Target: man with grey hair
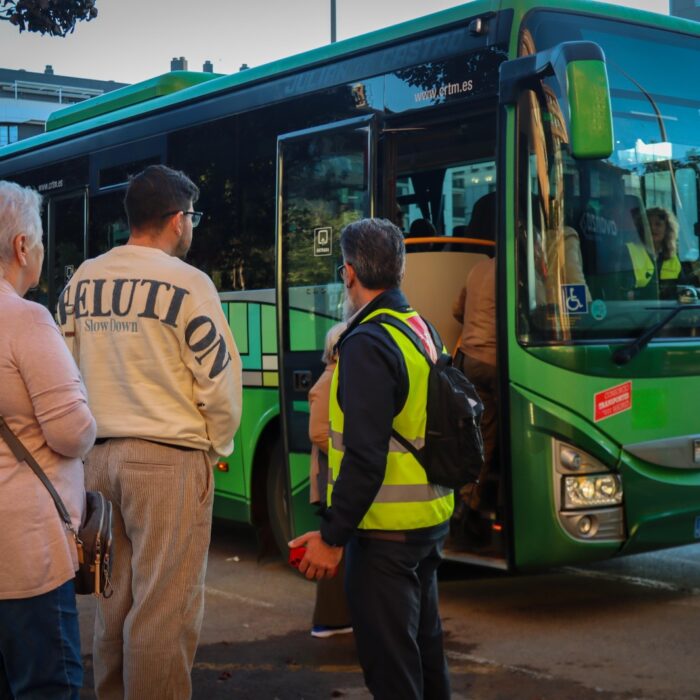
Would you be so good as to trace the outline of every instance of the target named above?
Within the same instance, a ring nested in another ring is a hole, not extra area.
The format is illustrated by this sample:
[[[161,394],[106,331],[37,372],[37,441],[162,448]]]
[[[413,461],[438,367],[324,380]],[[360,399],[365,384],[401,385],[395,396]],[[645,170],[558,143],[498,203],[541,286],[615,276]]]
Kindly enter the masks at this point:
[[[340,339],[340,355],[331,386],[328,506],[322,518],[320,531],[306,533],[289,544],[308,547],[299,568],[309,578],[330,577],[345,551],[346,561],[345,582],[360,661],[368,688],[375,698],[395,699],[450,698],[450,687],[438,610],[436,573],[453,506],[453,491],[428,482],[426,473],[416,458],[391,435],[393,430],[420,448],[425,438],[429,356],[434,362],[442,345],[419,315],[411,308],[399,288],[404,273],[405,251],[402,231],[386,219],[366,219],[347,225],[340,234],[343,265],[338,269],[345,285],[348,328]]]

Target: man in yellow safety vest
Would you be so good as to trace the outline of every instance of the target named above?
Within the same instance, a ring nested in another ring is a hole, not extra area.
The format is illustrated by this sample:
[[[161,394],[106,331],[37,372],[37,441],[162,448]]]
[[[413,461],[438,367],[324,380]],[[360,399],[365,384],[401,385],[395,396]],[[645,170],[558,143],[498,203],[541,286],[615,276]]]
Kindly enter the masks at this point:
[[[438,608],[436,572],[453,507],[453,491],[428,481],[426,473],[416,458],[391,435],[393,429],[420,449],[424,442],[429,364],[408,336],[389,323],[382,324],[381,315],[395,317],[419,338],[428,354],[435,360],[438,354],[427,325],[409,305],[399,288],[404,273],[405,251],[402,231],[386,219],[366,219],[346,225],[341,234],[343,264],[338,270],[345,286],[348,327],[340,340],[340,354],[331,385],[328,506],[321,520],[320,531],[308,532],[289,543],[308,547],[299,568],[309,578],[329,577],[345,552],[346,562],[346,588],[360,662],[368,688],[376,699],[450,698],[449,676],[443,650],[442,631]]]

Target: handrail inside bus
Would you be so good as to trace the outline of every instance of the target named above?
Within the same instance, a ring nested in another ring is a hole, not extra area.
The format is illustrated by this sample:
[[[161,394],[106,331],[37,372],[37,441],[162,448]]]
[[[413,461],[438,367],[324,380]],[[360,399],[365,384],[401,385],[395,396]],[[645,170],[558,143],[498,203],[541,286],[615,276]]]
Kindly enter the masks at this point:
[[[405,245],[409,245],[431,243],[455,243],[477,245],[487,247],[495,247],[495,242],[488,240],[464,237],[440,236],[436,236],[432,237],[412,237],[404,240]]]

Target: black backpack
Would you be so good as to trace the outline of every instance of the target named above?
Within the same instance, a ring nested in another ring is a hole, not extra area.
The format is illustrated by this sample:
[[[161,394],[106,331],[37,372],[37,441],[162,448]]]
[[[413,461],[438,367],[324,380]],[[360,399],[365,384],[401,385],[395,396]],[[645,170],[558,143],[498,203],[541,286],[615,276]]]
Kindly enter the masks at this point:
[[[443,345],[435,329],[426,321],[439,355],[437,361],[433,363],[418,335],[405,323],[388,314],[380,314],[372,318],[371,322],[388,324],[405,334],[413,343],[430,365],[428,381],[426,434],[424,447],[418,450],[408,440],[392,429],[392,436],[416,458],[424,469],[430,482],[458,490],[466,484],[477,481],[484,461],[483,441],[480,425],[484,407],[473,385],[461,371],[452,365],[452,356],[442,351]]]

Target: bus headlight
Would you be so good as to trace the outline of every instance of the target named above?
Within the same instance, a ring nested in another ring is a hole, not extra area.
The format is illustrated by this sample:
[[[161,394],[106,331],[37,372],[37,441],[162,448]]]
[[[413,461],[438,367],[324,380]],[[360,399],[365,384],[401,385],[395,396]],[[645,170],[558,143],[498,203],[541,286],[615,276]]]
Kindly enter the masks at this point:
[[[623,494],[622,483],[619,475],[614,474],[570,476],[564,477],[564,509],[575,509],[617,505],[622,503]]]
[[[555,504],[559,522],[568,535],[579,541],[623,542],[625,538],[625,521],[622,476],[610,466],[616,462],[616,456],[612,454],[604,461],[590,454],[577,445],[565,442],[552,437],[552,458]]]
[[[588,474],[595,473],[599,474],[610,471],[608,466],[578,447],[555,439],[553,441],[553,453],[555,460],[555,467],[556,471],[562,474]]]

